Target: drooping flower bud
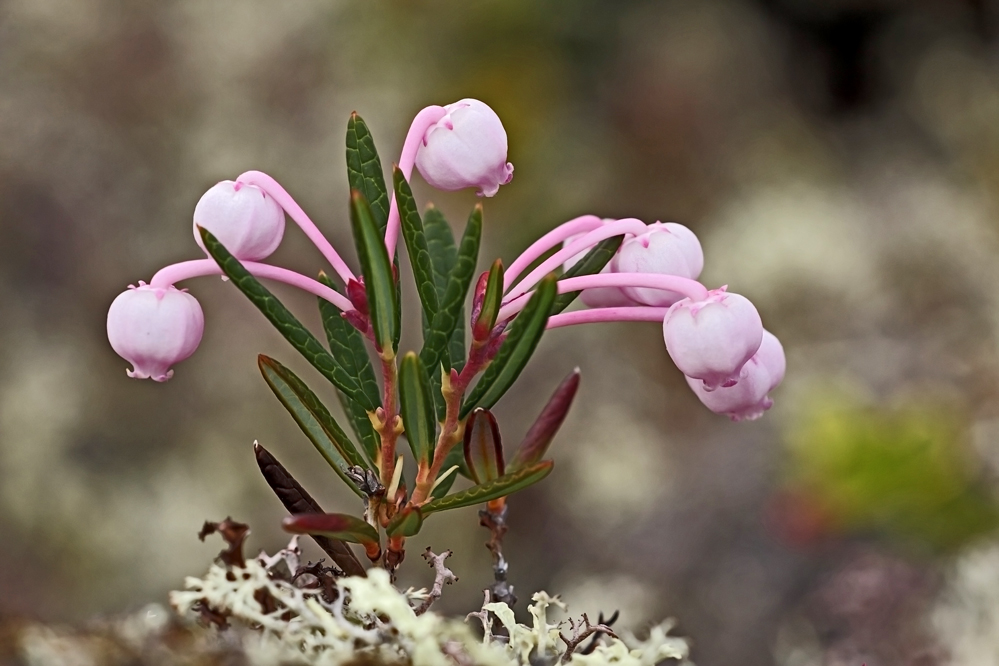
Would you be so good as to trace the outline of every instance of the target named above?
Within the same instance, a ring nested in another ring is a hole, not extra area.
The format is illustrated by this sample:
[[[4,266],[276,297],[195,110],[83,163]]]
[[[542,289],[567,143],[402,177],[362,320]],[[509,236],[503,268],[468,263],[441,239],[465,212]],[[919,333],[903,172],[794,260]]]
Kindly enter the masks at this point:
[[[710,391],[722,386],[733,386],[739,379],[740,370],[759,349],[763,338],[763,328],[759,314],[751,302],[741,295],[726,292],[724,287],[708,292],[708,298],[702,301],[681,300],[671,307],[664,320],[664,338],[668,352],[676,365],[688,377],[703,380],[705,388]]]
[[[497,114],[487,105],[476,99],[465,99],[444,107],[448,113],[427,131],[417,152],[415,163],[423,178],[435,188],[450,191],[476,187],[480,196],[490,197],[496,194],[500,185],[509,183],[513,176],[513,165],[507,162],[507,134]]]
[[[628,297],[622,288],[614,287],[602,287],[583,290],[578,298],[590,308],[622,307],[636,305],[635,301]],[[569,269],[584,258],[592,247],[566,260],[563,266],[564,270]],[[568,237],[563,243],[563,248],[582,237],[586,233],[581,233]],[[611,273],[615,256],[601,269],[600,274],[606,274]],[[613,221],[610,217],[603,220],[605,223]]]
[[[673,275],[697,280],[703,268],[704,258],[700,243],[692,231],[681,224],[657,222],[649,226],[648,231],[638,236],[626,239],[612,261],[612,271],[619,273],[648,273]],[[667,307],[682,299],[683,295],[674,292],[640,287],[628,287],[623,289],[625,295],[641,304],[662,307]]]
[[[223,181],[216,184],[203,195],[195,207],[194,216],[194,234],[196,242],[204,249],[203,241],[197,227],[203,227],[213,234],[232,255],[243,261],[259,261],[273,253],[281,242],[285,226],[284,212],[278,203],[261,189],[255,186],[232,181]]]
[[[754,420],[758,418],[773,405],[773,400],[768,395],[783,379],[786,363],[783,349],[777,338],[767,331],[764,331],[762,343],[756,354],[746,363],[741,372],[739,380],[735,385],[707,391],[702,380],[686,377],[687,383],[701,402],[713,412],[728,415],[733,421]]]
[[[165,381],[173,375],[171,366],[191,356],[201,342],[204,326],[204,318],[201,306],[193,296],[174,287],[153,287],[140,282],[138,287],[130,287],[113,301],[108,312],[107,329],[109,342],[116,353],[132,364],[133,368],[127,372],[129,377],[141,379],[149,378],[159,382]]]

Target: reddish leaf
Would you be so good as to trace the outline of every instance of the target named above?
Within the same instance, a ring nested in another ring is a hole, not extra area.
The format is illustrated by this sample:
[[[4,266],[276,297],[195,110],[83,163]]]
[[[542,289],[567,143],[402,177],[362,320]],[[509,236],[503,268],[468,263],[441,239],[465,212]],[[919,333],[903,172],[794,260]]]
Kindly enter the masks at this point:
[[[502,445],[498,424],[489,410],[478,408],[473,411],[466,424],[464,436],[464,453],[467,466],[474,481],[479,484],[496,479],[503,475],[505,470]]]
[[[530,429],[518,449],[510,465],[510,470],[515,470],[531,465],[540,461],[566,417],[578,388],[580,379],[580,373],[578,367],[564,379],[554,392],[546,405]]]

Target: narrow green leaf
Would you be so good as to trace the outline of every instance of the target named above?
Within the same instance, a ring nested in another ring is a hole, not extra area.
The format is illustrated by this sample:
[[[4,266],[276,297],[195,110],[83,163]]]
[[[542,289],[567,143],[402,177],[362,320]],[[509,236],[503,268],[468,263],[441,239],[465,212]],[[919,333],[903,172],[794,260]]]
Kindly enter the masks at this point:
[[[424,310],[431,322],[438,308],[438,296],[435,279],[435,274],[423,223],[410,187],[399,167],[393,167],[393,180],[400,216],[401,229],[412,267],[418,293]]]
[[[336,513],[305,513],[285,517],[281,524],[285,531],[296,534],[322,535],[327,537],[361,544],[372,543],[376,544],[380,541],[377,531],[369,524],[362,519],[351,515]]]
[[[433,399],[430,392],[429,378],[417,355],[409,351],[402,360],[399,375],[399,391],[401,406],[401,413],[406,437],[410,444],[414,457],[418,463],[429,465],[432,461],[436,425]]]
[[[322,374],[340,390],[360,403],[367,410],[374,410],[376,405],[370,402],[356,380],[345,372],[315,336],[299,322],[286,307],[233,257],[207,229],[199,228],[208,253],[219,265],[235,286],[240,289],[286,339]]]
[[[376,340],[382,350],[393,350],[398,328],[396,309],[396,285],[384,240],[374,221],[370,207],[362,194],[356,190],[352,190],[351,199],[351,224],[364,279],[370,317]]]
[[[452,272],[457,261],[458,251],[450,226],[440,210],[430,204],[424,212],[424,228],[432,261],[439,304],[443,299],[447,286],[448,276]],[[465,339],[465,311],[463,307],[459,312],[453,333],[442,357],[442,361],[449,367],[460,370],[464,363],[466,350]],[[432,382],[435,386],[434,395],[439,395],[439,383],[437,374],[430,372]],[[424,341],[428,338],[430,320],[424,320]],[[439,403],[439,420],[444,418],[444,405]]]
[[[509,495],[536,483],[546,477],[552,470],[554,462],[549,460],[509,473],[494,480],[430,502],[422,507],[422,512],[424,517],[434,512],[465,507],[483,503]]]
[[[408,507],[403,509],[391,519],[385,529],[387,535],[391,537],[402,536],[407,537],[411,537],[417,534],[421,529],[423,522],[422,512],[418,507]]]
[[[258,355],[258,366],[266,382],[316,448],[340,476],[357,494],[361,495],[356,485],[346,475],[347,468],[354,465],[371,468],[357,451],[353,444],[318,398],[292,371],[273,359],[263,355]]]
[[[369,401],[377,406],[381,404],[380,392],[371,360],[368,354],[363,335],[341,316],[340,310],[324,299],[318,299],[323,325],[333,358],[345,372],[356,380]],[[353,431],[370,462],[374,462],[379,444],[378,438],[368,416],[368,412],[363,405],[341,391],[336,392],[348,417]],[[319,281],[330,288],[337,289],[336,285],[322,272],[319,276]]]
[[[579,386],[580,374],[578,367],[561,382],[526,435],[509,466],[513,470],[538,462],[544,455],[566,417]]]
[[[460,413],[462,419],[476,407],[491,408],[512,385],[528,362],[545,330],[551,306],[556,296],[557,285],[554,275],[548,275],[540,281],[525,307],[515,318],[499,350],[463,404]]]
[[[589,275],[600,273],[617,251],[624,239],[623,235],[606,239],[595,246],[579,261],[561,275],[559,279]],[[560,313],[578,297],[580,291],[558,294],[549,314],[554,315]]]
[[[503,293],[504,271],[501,259],[497,259],[491,266],[486,283],[485,290],[478,313],[473,312],[474,323],[473,328],[473,339],[483,340],[487,339],[495,324],[501,305]]]
[[[346,150],[348,178],[349,187],[362,193],[370,205],[377,228],[383,237],[386,229],[390,204],[381,163],[371,133],[362,118],[357,113],[352,113],[347,125]]]
[[[449,274],[444,295],[440,302],[439,309],[432,321],[420,355],[424,365],[428,370],[438,368],[444,358],[448,344],[455,330],[459,315],[462,310],[475,269],[481,237],[482,219],[482,207],[480,203],[473,210],[465,229],[454,267]]]
[[[380,406],[381,396],[374,369],[362,334],[341,316],[341,311],[329,301],[318,299],[323,326],[332,356],[345,372],[356,380],[370,403]],[[341,291],[326,274],[321,273],[318,281],[335,290]]]
[[[457,261],[458,249],[449,224],[439,209],[431,204],[425,209],[423,222],[425,235],[433,269],[434,281],[438,295],[438,303],[443,299],[447,285],[449,275]]]
[[[464,456],[463,447],[454,446],[445,458],[441,468],[441,475],[446,474],[453,466],[458,466],[458,469],[442,480],[431,492],[431,499],[435,500],[444,497],[450,490],[459,474],[471,479],[471,475],[464,460]]]
[[[502,443],[499,428],[495,418],[489,410],[478,408],[473,411],[466,422],[463,445],[465,462],[473,480],[479,484],[499,478],[505,473]]]

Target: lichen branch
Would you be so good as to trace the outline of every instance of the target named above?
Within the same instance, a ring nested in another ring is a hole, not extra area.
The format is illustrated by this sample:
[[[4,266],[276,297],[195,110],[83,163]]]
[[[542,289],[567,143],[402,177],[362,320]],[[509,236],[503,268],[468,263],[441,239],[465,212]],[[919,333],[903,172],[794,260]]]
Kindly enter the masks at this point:
[[[445,566],[444,561],[453,554],[451,550],[445,550],[439,555],[432,552],[431,548],[428,546],[422,556],[435,571],[435,581],[427,597],[415,610],[416,615],[421,615],[427,611],[432,605],[436,601],[442,596],[443,586],[446,584],[451,584],[458,581],[458,577],[448,568]]]
[[[561,659],[561,663],[565,664],[570,661],[578,645],[591,636],[596,635],[606,635],[616,639],[618,637],[611,628],[604,624],[592,624],[584,612],[580,620],[569,619],[570,628],[572,633],[571,637],[566,637],[565,633],[559,632],[559,636],[566,645],[566,649]]]

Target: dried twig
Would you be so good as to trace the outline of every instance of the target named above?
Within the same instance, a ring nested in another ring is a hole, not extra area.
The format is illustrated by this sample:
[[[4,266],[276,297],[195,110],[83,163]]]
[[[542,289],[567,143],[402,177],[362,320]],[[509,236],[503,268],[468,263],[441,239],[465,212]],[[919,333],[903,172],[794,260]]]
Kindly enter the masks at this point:
[[[307,513],[325,513],[320,506],[290,474],[277,459],[258,443],[254,441],[254,452],[259,467],[265,479],[287,510],[292,514]],[[311,535],[314,541],[326,552],[345,574],[362,576],[366,575],[365,570],[345,542],[318,535]]]
[[[217,523],[206,521],[197,537],[203,542],[208,535],[218,532],[229,546],[219,553],[218,559],[222,561],[227,567],[245,568],[245,558],[242,551],[243,545],[250,531],[248,525],[234,521],[228,516],[224,521]]]
[[[560,631],[559,636],[566,645],[566,649],[561,659],[561,663],[567,663],[571,658],[577,646],[592,635],[607,635],[615,638],[617,637],[611,628],[603,624],[591,624],[586,614],[583,614],[581,620],[578,621],[570,618],[569,622],[572,633],[572,637],[568,638]]]
[[[592,653],[598,644],[602,635],[601,633],[596,633],[591,639],[589,643],[581,650],[578,651],[579,654],[587,655]],[[603,625],[609,627],[613,627],[614,623],[618,620],[620,613],[616,609],[609,619],[605,619],[602,610],[599,614],[598,621],[598,625]]]
[[[489,611],[485,610],[485,606],[491,603],[491,597],[490,590],[486,589],[484,592],[483,608],[478,611],[467,614],[465,618],[466,622],[471,618],[475,618],[479,620],[482,625],[484,634],[484,641],[487,643],[491,642],[493,637],[492,630],[492,623],[489,617]]]
[[[420,615],[427,611],[433,603],[441,597],[444,584],[450,584],[458,581],[458,577],[449,569],[444,565],[444,561],[452,554],[452,551],[446,550],[439,555],[433,553],[429,546],[422,555],[435,570],[435,580],[432,588],[429,593],[427,598],[415,610],[416,615]]]
[[[517,601],[513,586],[508,583],[508,564],[503,555],[502,548],[502,540],[508,530],[507,519],[508,506],[504,502],[501,508],[495,511],[491,505],[487,505],[487,509],[479,510],[480,524],[490,530],[490,540],[485,544],[493,556],[494,584],[489,588],[493,600],[505,603],[512,607]]]

